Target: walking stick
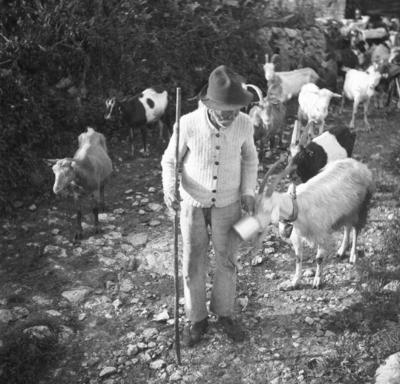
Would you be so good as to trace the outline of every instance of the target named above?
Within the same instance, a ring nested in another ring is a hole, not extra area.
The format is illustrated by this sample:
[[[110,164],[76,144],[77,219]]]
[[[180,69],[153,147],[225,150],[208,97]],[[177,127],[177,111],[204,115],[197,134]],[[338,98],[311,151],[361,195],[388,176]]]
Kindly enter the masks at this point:
[[[175,297],[174,327],[175,329],[175,347],[178,365],[182,364],[181,363],[180,347],[179,326],[179,279],[178,256],[178,241],[179,219],[179,210],[176,210],[174,220],[174,275]],[[180,167],[179,160],[179,148],[180,126],[181,102],[181,88],[177,86],[176,93],[176,114],[175,135],[176,139],[175,156],[175,195],[178,199],[179,193],[179,171]]]

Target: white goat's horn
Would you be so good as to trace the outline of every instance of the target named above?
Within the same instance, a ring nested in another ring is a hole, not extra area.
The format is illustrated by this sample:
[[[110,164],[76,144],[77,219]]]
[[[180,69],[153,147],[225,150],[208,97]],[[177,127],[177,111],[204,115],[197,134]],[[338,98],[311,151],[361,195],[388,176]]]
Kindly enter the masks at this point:
[[[286,177],[289,174],[295,169],[296,169],[296,166],[292,165],[289,164],[284,170],[277,175],[273,182],[269,185],[268,186],[266,191],[265,194],[266,197],[270,197],[274,191],[276,187],[282,178]]]
[[[260,104],[263,100],[263,97],[262,92],[260,88],[252,84],[246,84],[244,85],[248,88],[252,88],[256,93],[259,99]]]
[[[265,60],[267,64],[269,61],[269,55],[267,54],[265,54]]]
[[[296,119],[294,125],[293,129],[291,141],[291,145],[292,147],[296,146],[297,141],[299,134],[299,127],[298,129],[299,121],[297,120]]]
[[[305,147],[308,143],[309,130],[310,126],[310,122],[307,122],[306,127],[305,126],[304,130],[299,139],[299,145]]]
[[[283,162],[286,158],[285,154],[282,153],[279,159],[274,163],[272,165],[268,170],[263,179],[260,185],[259,191],[260,195],[264,190],[266,183],[269,177],[275,170],[279,164]]]

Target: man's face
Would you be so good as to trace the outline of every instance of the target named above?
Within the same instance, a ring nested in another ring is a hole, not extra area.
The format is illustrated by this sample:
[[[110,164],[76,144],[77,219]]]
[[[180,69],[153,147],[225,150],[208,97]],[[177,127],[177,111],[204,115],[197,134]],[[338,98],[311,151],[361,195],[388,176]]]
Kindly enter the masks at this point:
[[[224,111],[210,109],[210,114],[212,118],[217,124],[222,126],[226,128],[230,126],[234,121],[239,114],[240,110],[236,110]]]

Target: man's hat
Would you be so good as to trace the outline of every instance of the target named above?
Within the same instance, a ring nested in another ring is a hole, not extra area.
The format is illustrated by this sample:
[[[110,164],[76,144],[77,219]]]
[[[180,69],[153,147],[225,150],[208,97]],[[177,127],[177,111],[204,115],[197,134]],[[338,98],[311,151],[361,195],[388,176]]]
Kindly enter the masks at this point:
[[[244,78],[236,73],[231,69],[224,65],[221,65],[212,71],[209,77],[208,85],[204,87],[200,93],[200,101],[208,107],[212,109],[227,111],[228,110],[236,110],[248,105],[253,100],[253,94],[246,89]]]

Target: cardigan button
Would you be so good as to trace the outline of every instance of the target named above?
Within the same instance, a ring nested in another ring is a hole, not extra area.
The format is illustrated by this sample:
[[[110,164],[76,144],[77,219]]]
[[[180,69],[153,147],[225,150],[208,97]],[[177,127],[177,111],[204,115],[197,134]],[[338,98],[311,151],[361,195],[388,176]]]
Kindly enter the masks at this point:
[[[212,193],[216,193],[217,191],[216,190],[212,190]]]
[[[211,201],[214,202],[217,200],[214,198],[212,198]]]
[[[220,149],[220,146],[218,146],[214,147],[218,150]]]
[[[216,137],[219,138],[220,136],[219,132],[218,134],[217,132]]]
[[[213,178],[215,181],[218,177],[217,176],[213,176]]]
[[[219,162],[217,161],[216,160],[215,165],[219,165]]]

